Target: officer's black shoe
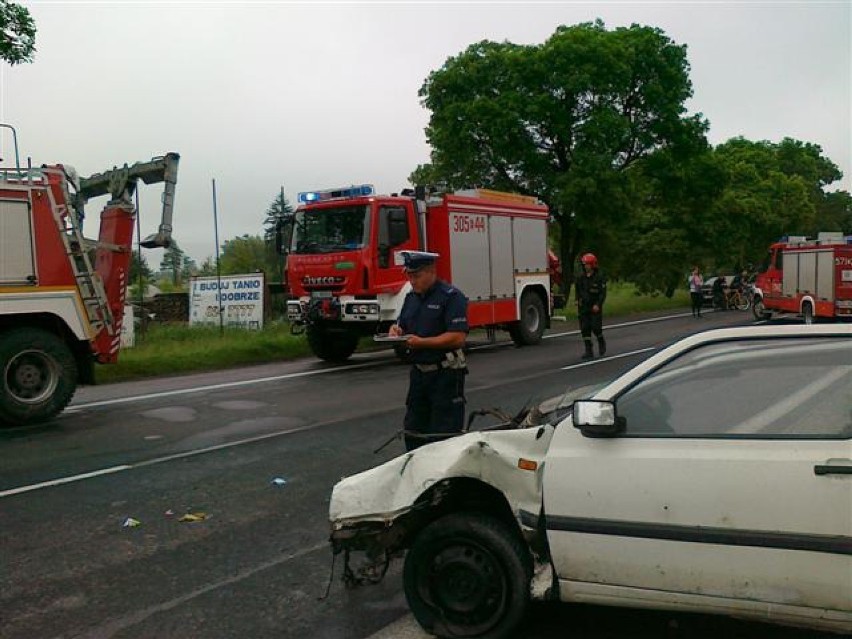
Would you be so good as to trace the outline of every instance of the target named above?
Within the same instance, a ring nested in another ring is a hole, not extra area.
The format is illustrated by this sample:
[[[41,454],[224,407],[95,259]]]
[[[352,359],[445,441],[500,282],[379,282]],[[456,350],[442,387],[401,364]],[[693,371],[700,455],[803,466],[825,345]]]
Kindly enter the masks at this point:
[[[584,342],[585,348],[585,352],[580,358],[584,360],[591,359],[594,357],[592,346],[592,342],[589,340],[585,340]]]
[[[597,338],[599,349],[600,356],[604,356],[606,353],[606,344],[605,340],[603,336],[601,336]]]

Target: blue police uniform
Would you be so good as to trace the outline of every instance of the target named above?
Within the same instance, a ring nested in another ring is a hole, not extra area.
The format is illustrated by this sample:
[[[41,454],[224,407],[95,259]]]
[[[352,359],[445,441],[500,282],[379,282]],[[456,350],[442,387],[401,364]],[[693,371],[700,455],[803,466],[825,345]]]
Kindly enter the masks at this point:
[[[445,433],[454,435],[463,429],[465,411],[464,378],[467,373],[463,358],[459,361],[460,352],[436,349],[411,350],[410,357],[412,364],[404,425],[405,430],[415,434],[405,436],[407,451],[438,439],[434,437],[420,438],[415,433],[436,434]],[[458,289],[438,279],[429,290],[422,294],[410,292],[406,297],[397,323],[405,333],[425,337],[434,337],[449,331],[468,332],[467,311],[467,299]],[[407,260],[406,266],[411,269]]]

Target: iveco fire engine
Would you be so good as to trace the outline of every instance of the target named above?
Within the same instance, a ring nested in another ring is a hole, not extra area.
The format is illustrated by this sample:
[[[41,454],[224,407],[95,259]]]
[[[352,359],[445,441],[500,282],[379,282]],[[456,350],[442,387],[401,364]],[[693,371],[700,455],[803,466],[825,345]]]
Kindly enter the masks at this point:
[[[852,319],[852,236],[844,237],[842,233],[822,232],[815,240],[800,236],[785,237],[780,241],[771,245],[768,266],[764,272],[758,274],[755,283],[755,302],[753,307],[755,318],[768,318],[773,312],[799,314],[808,325],[817,317]]]
[[[162,219],[158,232],[141,242],[145,248],[168,247],[171,241],[173,203],[179,156],[173,153],[131,166],[127,165],[80,179],[71,166],[60,164],[21,168],[15,139],[16,167],[0,170],[0,370],[0,425],[22,425],[48,420],[65,408],[75,392],[77,382],[94,383],[94,363],[117,362],[136,211],[131,200],[139,179],[146,184],[164,182]],[[101,213],[99,240],[86,239],[81,231],[85,205],[88,199],[104,195],[112,196]]]
[[[371,184],[300,194],[290,230],[286,277],[292,297],[288,302],[288,317],[292,326],[305,328],[311,349],[320,358],[331,361],[346,360],[356,349],[359,337],[386,330],[396,320],[410,286],[397,258],[403,250],[426,250],[438,253],[437,272],[440,278],[458,287],[468,298],[468,320],[471,328],[487,328],[491,337],[495,328],[506,328],[517,344],[537,344],[550,320],[552,270],[547,243],[548,208],[533,197],[478,189],[426,196],[425,189],[386,196],[376,195]]]

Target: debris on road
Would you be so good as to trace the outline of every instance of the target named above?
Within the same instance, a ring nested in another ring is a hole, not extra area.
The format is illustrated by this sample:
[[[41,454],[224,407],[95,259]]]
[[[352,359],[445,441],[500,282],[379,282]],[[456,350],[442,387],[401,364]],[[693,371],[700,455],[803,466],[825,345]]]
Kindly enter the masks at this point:
[[[174,511],[171,509],[169,509],[164,512],[164,516],[168,517],[172,517],[174,515]]]
[[[122,527],[127,528],[133,528],[137,527],[141,525],[141,521],[131,517],[129,517],[123,522]]]
[[[197,512],[193,513],[188,513],[179,518],[178,522],[191,523],[203,521],[207,519],[207,514],[203,512]]]
[[[286,478],[278,477],[277,477],[273,479],[271,483],[276,486],[282,486],[286,485],[287,481]]]

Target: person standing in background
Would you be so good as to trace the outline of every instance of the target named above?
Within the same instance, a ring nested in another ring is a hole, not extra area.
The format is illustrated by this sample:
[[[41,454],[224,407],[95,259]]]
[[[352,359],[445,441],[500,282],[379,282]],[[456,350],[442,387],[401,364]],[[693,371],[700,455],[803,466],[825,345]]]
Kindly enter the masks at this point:
[[[689,288],[692,304],[692,314],[694,318],[701,318],[701,307],[703,302],[702,295],[703,278],[701,274],[698,266],[694,266],[691,274],[688,279]]]
[[[585,349],[582,359],[590,359],[594,357],[591,336],[593,332],[597,338],[600,357],[606,354],[606,342],[603,335],[602,326],[603,305],[606,298],[607,286],[606,278],[599,272],[597,257],[591,253],[585,253],[580,260],[583,271],[577,278],[575,284],[579,323]]]

